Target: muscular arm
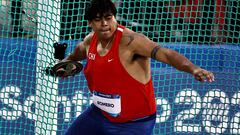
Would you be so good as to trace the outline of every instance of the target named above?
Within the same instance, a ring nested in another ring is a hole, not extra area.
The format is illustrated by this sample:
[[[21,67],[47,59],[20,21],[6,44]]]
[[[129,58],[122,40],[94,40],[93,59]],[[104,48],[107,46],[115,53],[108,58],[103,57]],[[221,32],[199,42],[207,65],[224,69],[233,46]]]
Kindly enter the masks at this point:
[[[86,50],[83,42],[82,42],[76,46],[74,50],[70,55],[65,58],[67,60],[81,61],[82,60],[86,58]]]
[[[193,74],[195,70],[199,69],[200,68],[195,65],[189,60],[184,56],[173,50],[167,49],[168,48],[158,47],[160,46],[154,48],[159,48],[158,50],[154,50],[153,48],[151,57],[157,59],[155,60],[161,61],[170,65],[181,71],[182,71]],[[156,53],[153,52],[155,51]]]
[[[177,52],[169,49],[164,48],[160,48],[160,49],[156,54],[156,59],[159,60],[161,59],[162,55],[164,55],[166,63],[171,65],[177,69],[181,71],[183,71],[192,74],[196,80],[201,81],[207,81],[212,82],[214,81],[214,77],[213,73],[210,72],[195,65],[189,60],[185,57]]]
[[[86,59],[87,53],[87,49],[90,43],[91,38],[91,34],[87,36],[86,37],[83,41],[84,42],[79,43],[75,48],[73,52],[68,56],[64,59],[66,60],[69,60],[80,61],[84,59]]]
[[[150,57],[161,62],[163,62],[172,66],[181,71],[183,71],[192,74],[197,80],[201,81],[205,81],[205,79],[209,80],[210,82],[214,81],[214,77],[212,73],[201,68],[195,65],[189,60],[184,56],[173,50],[161,47],[161,46],[154,42],[149,39],[143,35],[141,34],[135,34],[134,37],[134,39],[131,44],[131,47],[134,52],[135,53],[146,57]]]

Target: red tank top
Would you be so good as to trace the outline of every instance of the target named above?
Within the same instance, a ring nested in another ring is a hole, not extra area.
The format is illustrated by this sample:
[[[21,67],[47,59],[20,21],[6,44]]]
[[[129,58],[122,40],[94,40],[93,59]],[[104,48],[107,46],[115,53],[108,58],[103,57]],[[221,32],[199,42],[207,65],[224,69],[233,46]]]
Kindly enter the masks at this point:
[[[96,34],[94,34],[92,39],[88,53],[86,65],[84,69],[84,73],[91,93],[98,92],[110,95],[119,95],[121,98],[121,111],[119,115],[115,117],[104,111],[101,112],[112,122],[125,122],[133,120],[147,116],[156,113],[156,106],[153,86],[151,79],[147,84],[143,84],[136,80],[131,76],[129,74],[123,66],[120,61],[119,54],[119,45],[123,30],[125,27],[119,25],[116,32],[112,43],[113,43],[111,48],[107,54],[103,56],[100,56],[97,51],[97,42],[98,42]]]

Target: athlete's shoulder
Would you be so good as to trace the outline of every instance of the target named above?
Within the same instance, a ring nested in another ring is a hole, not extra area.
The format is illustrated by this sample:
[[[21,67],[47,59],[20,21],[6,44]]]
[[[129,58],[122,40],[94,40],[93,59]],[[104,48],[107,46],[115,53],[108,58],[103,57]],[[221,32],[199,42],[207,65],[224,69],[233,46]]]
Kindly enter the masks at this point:
[[[84,39],[83,41],[84,45],[89,46],[92,40],[94,33],[95,32],[90,32]]]
[[[137,43],[139,42],[140,43],[145,40],[149,40],[148,39],[144,34],[136,32],[128,28],[125,28],[122,35],[121,42],[122,43],[128,45],[129,45],[134,42]]]

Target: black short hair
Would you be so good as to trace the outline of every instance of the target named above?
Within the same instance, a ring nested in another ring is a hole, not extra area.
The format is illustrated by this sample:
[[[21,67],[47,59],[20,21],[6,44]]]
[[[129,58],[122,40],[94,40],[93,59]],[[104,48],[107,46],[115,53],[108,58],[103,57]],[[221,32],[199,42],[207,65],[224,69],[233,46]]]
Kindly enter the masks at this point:
[[[110,13],[114,15],[116,18],[116,15],[117,11],[115,6],[113,2],[110,0],[92,0],[87,7],[85,11],[85,15],[84,18],[89,21],[90,21],[97,17],[97,14],[101,15],[99,16],[101,17],[106,13]]]

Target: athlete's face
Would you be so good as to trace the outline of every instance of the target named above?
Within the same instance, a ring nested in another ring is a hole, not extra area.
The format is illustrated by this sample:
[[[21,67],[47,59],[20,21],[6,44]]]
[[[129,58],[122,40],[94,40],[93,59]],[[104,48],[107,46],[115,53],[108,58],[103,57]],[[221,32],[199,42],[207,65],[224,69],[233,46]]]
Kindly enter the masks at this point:
[[[97,17],[90,21],[89,24],[89,25],[97,35],[99,37],[97,38],[106,39],[111,38],[114,33],[117,27],[117,22],[113,14],[109,13],[105,13],[107,14],[103,14],[103,16],[97,15]]]

